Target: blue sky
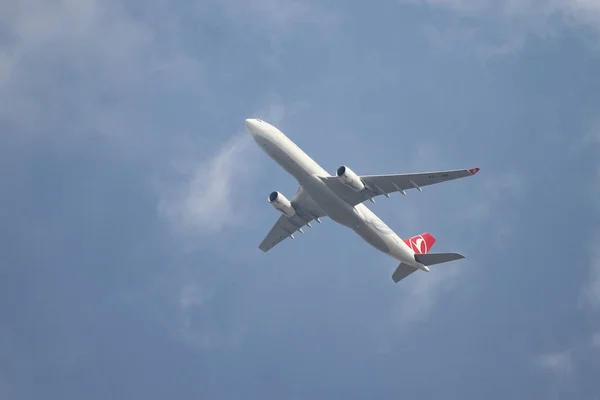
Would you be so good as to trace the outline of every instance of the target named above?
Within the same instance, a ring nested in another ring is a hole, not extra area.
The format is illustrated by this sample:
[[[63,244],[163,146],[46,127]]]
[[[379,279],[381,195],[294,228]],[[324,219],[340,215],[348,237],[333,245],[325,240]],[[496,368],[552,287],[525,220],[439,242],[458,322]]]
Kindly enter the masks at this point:
[[[55,1],[29,0],[0,4],[0,238],[0,398],[122,399],[345,398],[597,399],[600,394],[600,239],[598,197],[600,193],[600,5],[593,0],[484,1],[456,0],[357,2],[262,0],[252,1]],[[379,201],[370,207],[404,238],[429,230],[437,239],[437,251],[461,251],[467,259],[412,276],[396,286],[390,278],[397,263],[366,244],[352,232],[328,220],[265,255],[256,248],[279,215],[265,200],[271,190],[293,196],[298,184],[255,146],[245,131],[243,119],[254,116],[273,122],[329,172],[345,163],[360,175],[480,167],[478,176]]]

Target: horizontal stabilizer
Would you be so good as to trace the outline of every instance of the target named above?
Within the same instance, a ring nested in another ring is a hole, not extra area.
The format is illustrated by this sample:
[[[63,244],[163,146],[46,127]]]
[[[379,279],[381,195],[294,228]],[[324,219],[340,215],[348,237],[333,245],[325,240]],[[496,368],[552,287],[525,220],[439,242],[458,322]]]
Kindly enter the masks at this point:
[[[464,256],[458,253],[429,253],[427,254],[415,254],[415,260],[420,263],[427,266],[443,263],[465,258]]]
[[[396,283],[405,278],[409,275],[418,270],[416,268],[404,263],[401,263],[397,268],[393,274],[392,277],[393,281]]]

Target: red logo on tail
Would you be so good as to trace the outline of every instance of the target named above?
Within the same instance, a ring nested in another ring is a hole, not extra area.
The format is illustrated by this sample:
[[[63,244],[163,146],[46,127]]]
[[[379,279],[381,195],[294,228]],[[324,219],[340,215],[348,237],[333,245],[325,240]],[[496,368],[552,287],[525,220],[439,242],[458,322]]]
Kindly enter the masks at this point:
[[[431,248],[436,240],[433,236],[428,233],[423,233],[423,234],[412,237],[403,241],[416,253],[419,254],[423,254],[428,253]]]

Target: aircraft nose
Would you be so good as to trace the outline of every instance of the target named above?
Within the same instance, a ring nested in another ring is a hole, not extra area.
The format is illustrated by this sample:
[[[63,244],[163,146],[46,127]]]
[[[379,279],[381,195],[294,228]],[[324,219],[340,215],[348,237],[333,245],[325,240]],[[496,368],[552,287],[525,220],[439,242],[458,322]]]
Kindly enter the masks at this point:
[[[259,123],[256,119],[250,118],[245,120],[246,126],[249,132],[254,135],[255,134],[258,132],[259,128]]]

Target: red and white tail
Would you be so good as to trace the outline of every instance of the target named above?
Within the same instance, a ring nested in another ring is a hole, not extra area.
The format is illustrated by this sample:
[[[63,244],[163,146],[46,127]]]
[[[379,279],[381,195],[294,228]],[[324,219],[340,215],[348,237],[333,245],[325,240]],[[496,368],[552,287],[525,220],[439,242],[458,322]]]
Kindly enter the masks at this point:
[[[428,253],[434,244],[436,240],[432,235],[426,232],[422,234],[412,237],[408,239],[404,239],[404,241],[415,253],[420,254],[424,254]]]

